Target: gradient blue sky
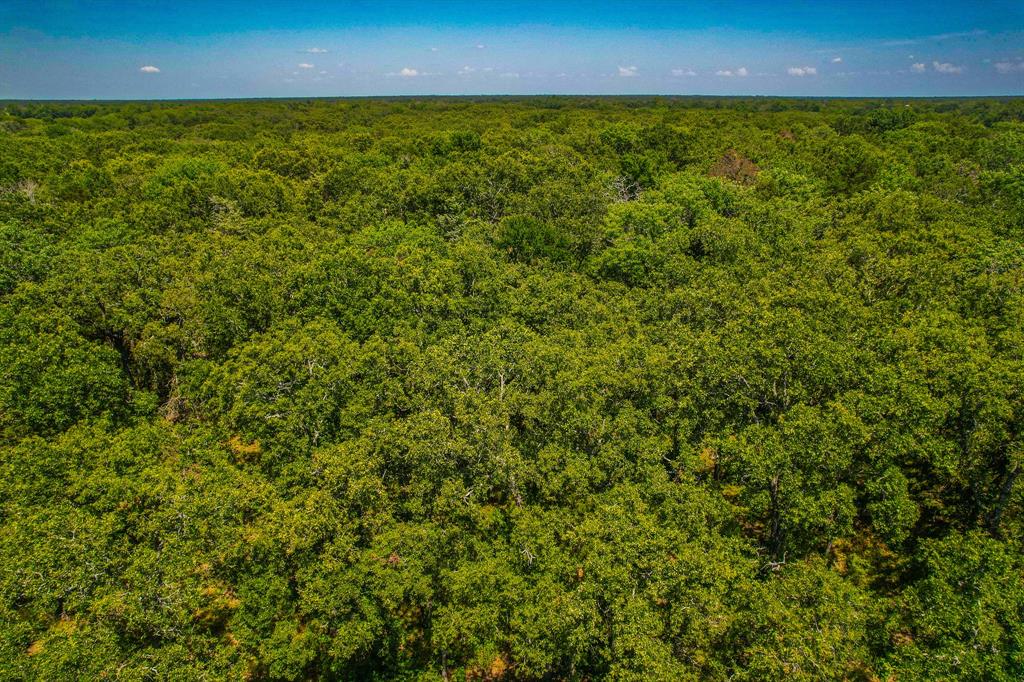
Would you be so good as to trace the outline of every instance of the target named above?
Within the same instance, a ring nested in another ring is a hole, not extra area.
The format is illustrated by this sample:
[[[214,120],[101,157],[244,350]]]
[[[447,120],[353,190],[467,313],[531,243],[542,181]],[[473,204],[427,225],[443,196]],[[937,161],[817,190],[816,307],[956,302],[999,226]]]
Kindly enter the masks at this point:
[[[1024,94],[1024,4],[1021,0],[808,2],[791,0],[745,1],[493,2],[489,1],[295,2],[152,2],[0,0],[0,98],[192,98],[427,94],[638,93],[868,96],[901,95],[912,96]]]

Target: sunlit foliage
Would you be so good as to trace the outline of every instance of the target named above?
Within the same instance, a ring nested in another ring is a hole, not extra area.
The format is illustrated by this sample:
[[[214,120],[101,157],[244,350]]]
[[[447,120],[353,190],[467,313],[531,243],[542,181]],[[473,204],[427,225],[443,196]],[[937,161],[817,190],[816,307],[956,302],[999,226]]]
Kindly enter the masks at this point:
[[[1024,678],[1024,508],[1024,105],[1021,100],[822,101],[812,100],[534,98],[81,104],[9,103],[0,108],[0,679],[221,680],[595,680],[1018,680]]]

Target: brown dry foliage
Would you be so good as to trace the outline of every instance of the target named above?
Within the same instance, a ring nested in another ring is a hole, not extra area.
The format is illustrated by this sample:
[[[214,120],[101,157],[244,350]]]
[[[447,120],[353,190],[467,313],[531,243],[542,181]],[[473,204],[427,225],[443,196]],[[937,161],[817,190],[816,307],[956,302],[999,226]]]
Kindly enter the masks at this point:
[[[722,158],[713,165],[709,173],[712,177],[723,177],[744,185],[751,185],[755,183],[759,169],[751,160],[743,156],[734,150],[729,150]]]
[[[251,458],[261,453],[260,441],[256,440],[251,443],[245,443],[240,435],[234,435],[229,439],[228,444],[232,452],[239,461],[247,461]]]
[[[487,682],[492,682],[503,679],[506,675],[510,673],[512,666],[503,654],[498,654],[486,667],[478,666],[470,666],[465,673],[465,679],[469,682],[474,682],[478,681]]]

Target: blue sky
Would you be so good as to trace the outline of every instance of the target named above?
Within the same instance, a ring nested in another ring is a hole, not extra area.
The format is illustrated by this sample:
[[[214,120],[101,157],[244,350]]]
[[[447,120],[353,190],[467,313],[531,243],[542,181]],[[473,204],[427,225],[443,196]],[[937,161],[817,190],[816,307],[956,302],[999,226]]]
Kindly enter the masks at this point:
[[[740,94],[861,96],[1024,95],[1024,2],[1019,0],[840,2],[705,0],[701,2],[660,1],[524,2],[461,1],[407,2],[201,2],[0,0],[0,98],[171,98],[337,96],[413,94]]]

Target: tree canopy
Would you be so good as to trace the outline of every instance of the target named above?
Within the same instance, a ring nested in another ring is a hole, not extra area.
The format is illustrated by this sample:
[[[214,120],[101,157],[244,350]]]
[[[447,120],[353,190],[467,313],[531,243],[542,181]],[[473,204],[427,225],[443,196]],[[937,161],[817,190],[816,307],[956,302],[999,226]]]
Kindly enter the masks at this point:
[[[1020,680],[1024,673],[1024,101],[550,97],[94,103],[0,102],[0,679],[221,680]]]

